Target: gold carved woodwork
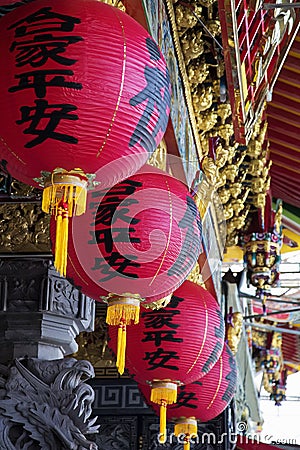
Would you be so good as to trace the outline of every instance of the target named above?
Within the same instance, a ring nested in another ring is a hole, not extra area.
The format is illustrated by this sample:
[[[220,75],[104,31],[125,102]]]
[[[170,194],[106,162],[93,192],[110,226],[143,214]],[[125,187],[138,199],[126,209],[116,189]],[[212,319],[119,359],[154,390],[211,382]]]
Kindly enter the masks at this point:
[[[187,66],[190,62],[190,61],[195,59],[199,57],[204,51],[204,43],[202,39],[201,40],[202,32],[200,31],[194,32],[190,30],[189,30],[182,36],[181,40],[181,44],[184,57],[185,63]]]
[[[205,288],[205,284],[203,281],[203,279],[200,271],[200,267],[198,263],[198,261],[190,273],[187,279],[188,280],[192,282]]]
[[[238,245],[239,238],[237,230],[236,230],[229,234],[228,232],[226,239],[226,246],[229,247]]]
[[[183,4],[177,4],[175,7],[175,11],[176,23],[179,29],[187,29],[195,27],[197,25],[198,21],[196,15],[201,16],[202,14],[202,7],[197,5],[192,9],[186,8],[188,7],[181,5]]]
[[[209,8],[215,3],[216,3],[217,0],[199,0],[199,3],[203,6]]]
[[[212,87],[210,86],[204,87],[206,86],[200,86],[195,90],[193,91],[192,98],[194,108],[196,115],[198,115],[210,108],[212,105],[213,100],[213,96]]]
[[[259,140],[255,139],[251,139],[248,144],[246,152],[247,152],[247,156],[248,155],[252,158],[256,159],[260,157],[262,149],[262,144]]]
[[[200,134],[202,132],[206,132],[210,130],[214,127],[217,122],[218,118],[218,114],[214,111],[212,110],[208,110],[198,115],[197,120],[197,126],[199,130]]]
[[[95,326],[93,332],[83,332],[78,335],[76,339],[78,346],[78,350],[73,356],[78,359],[82,359],[87,360],[91,362],[95,369],[99,367],[115,367],[115,360],[107,346],[108,340],[108,336],[107,325],[105,322],[105,318],[101,316],[95,319]]]
[[[159,300],[148,303],[142,304],[142,305],[145,309],[158,310],[165,307],[170,303],[172,296],[172,294],[169,294],[169,295]]]
[[[218,105],[218,111],[217,109],[218,115],[221,119],[221,124],[224,125],[227,119],[230,117],[231,113],[231,108],[229,104],[225,103],[222,103]]]
[[[203,154],[200,138],[198,133],[196,120],[195,116],[195,112],[193,106],[191,92],[191,88],[188,77],[187,72],[186,64],[180,38],[181,38],[176,21],[175,9],[178,5],[172,0],[165,0],[165,3],[167,11],[174,44],[177,59],[180,73],[184,88],[184,93],[188,110],[190,120],[194,136],[198,157],[201,161]],[[198,5],[194,4],[193,7]]]
[[[247,188],[242,196],[237,198],[234,198],[231,202],[235,216],[239,216],[242,210],[243,211],[245,207],[245,203],[250,190],[251,189]]]
[[[233,217],[234,215],[234,211],[231,203],[228,203],[223,206],[223,211],[225,220],[227,221]]]
[[[194,86],[204,82],[208,76],[209,74],[209,67],[206,63],[204,59],[195,59],[197,60],[192,60],[187,66],[187,73],[189,82],[191,86],[191,92],[196,87]]]
[[[229,150],[221,145],[220,143],[215,150],[216,156],[216,165],[218,168],[219,169],[223,167],[224,167],[228,160],[229,154]]]
[[[204,220],[205,214],[210,205],[211,204],[214,192],[214,186],[209,183],[207,179],[203,179],[197,188],[197,191],[194,197],[194,200],[199,211],[201,219]]]
[[[49,231],[50,225],[50,220],[49,216],[42,212],[40,205],[31,203],[11,204],[0,204],[0,253],[8,253],[12,252],[16,253],[21,252],[51,252],[50,243]]]
[[[224,140],[226,147],[228,147],[233,136],[233,125],[229,123],[224,123],[226,124],[216,127],[214,131],[209,133],[210,136],[215,136],[215,137],[219,136],[220,138]]]
[[[201,167],[206,177],[207,182],[212,186],[215,186],[218,178],[218,169],[214,161],[211,157],[207,156],[206,156],[202,159],[201,163]]]
[[[243,327],[243,315],[239,312],[235,312],[230,315],[230,321],[227,328],[226,332],[226,336],[228,344],[231,350],[234,355],[237,353],[239,343],[242,335]]]
[[[126,9],[122,1],[120,0],[99,0],[102,2],[108,4],[112,6],[114,6],[123,11],[126,12]]]
[[[211,199],[212,185],[220,198],[220,202],[224,205],[225,215],[227,222],[227,242],[237,242],[239,233],[246,229],[250,221],[252,213],[265,205],[266,192],[270,186],[268,155],[268,147],[265,141],[267,126],[265,115],[266,103],[262,108],[261,116],[257,118],[250,141],[246,148],[237,143],[234,136],[229,97],[226,93],[226,87],[222,82],[225,66],[222,57],[216,56],[217,52],[212,52],[212,48],[218,46],[206,29],[220,42],[222,42],[220,22],[217,8],[212,7],[216,0],[196,0],[192,2],[183,2],[166,0],[167,7],[171,22],[173,35],[180,67],[187,93],[187,102],[192,109],[196,127],[196,135],[201,143],[201,168],[206,176],[207,192],[202,191],[203,197],[199,202],[199,208],[204,214]],[[212,139],[215,139],[215,147],[212,153],[211,146]],[[205,28],[200,24],[204,22]]]
[[[218,195],[220,199],[222,204],[224,205],[225,204],[229,201],[230,197],[230,193],[229,189],[222,187],[222,188],[218,190]]]
[[[215,37],[221,34],[221,24],[220,20],[212,19],[211,20],[207,20],[205,25],[211,34],[212,35]]]
[[[241,194],[243,190],[243,186],[241,182],[233,182],[235,183],[231,183],[228,189],[229,193],[230,196],[234,199],[238,198]]]
[[[254,345],[259,348],[266,348],[267,344],[267,341],[268,337],[267,332],[259,330],[259,329],[252,328],[252,340]]]

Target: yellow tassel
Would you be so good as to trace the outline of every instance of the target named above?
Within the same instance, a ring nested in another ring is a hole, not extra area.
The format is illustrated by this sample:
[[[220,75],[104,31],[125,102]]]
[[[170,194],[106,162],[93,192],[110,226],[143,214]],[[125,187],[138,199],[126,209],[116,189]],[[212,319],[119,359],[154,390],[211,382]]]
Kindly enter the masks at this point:
[[[141,297],[133,294],[127,294],[119,295],[111,293],[105,300],[108,304],[106,320],[107,325],[118,326],[117,358],[116,365],[121,376],[124,372],[126,355],[126,325],[137,324],[139,321],[139,314]]]
[[[163,444],[166,440],[166,413],[167,405],[171,404],[176,403],[177,397],[177,383],[169,380],[156,380],[152,382],[150,400],[155,403],[160,405],[160,429],[159,442]]]
[[[106,320],[107,324],[112,325],[118,326],[123,319],[125,324],[126,325],[137,324],[139,321],[139,309],[140,311],[139,305],[133,304],[110,304],[110,301],[108,304]]]
[[[119,325],[118,332],[117,355],[116,367],[118,368],[118,372],[122,375],[123,375],[125,367],[125,363],[126,345],[126,326],[123,322]]]
[[[175,436],[185,435],[184,450],[189,450],[190,448],[190,441],[191,437],[196,437],[197,435],[197,422],[195,418],[196,417],[190,417],[188,418],[182,417],[178,419],[177,419],[175,424],[174,427],[174,432]]]
[[[197,424],[196,419],[192,418],[182,418],[177,420],[174,426],[174,434],[177,436],[181,434],[190,435],[188,436],[193,436],[197,435]]]
[[[184,443],[184,450],[190,450],[190,439],[188,438]]]
[[[167,403],[163,401],[161,402],[160,411],[160,427],[159,442],[161,443],[165,443],[166,441],[166,419]]]
[[[87,196],[88,180],[91,176],[86,174],[80,169],[76,169],[69,171],[60,168],[56,168],[53,172],[42,179],[43,188],[42,210],[47,213],[54,215],[57,221],[55,256],[55,267],[61,275],[66,275],[68,240],[68,219],[74,215],[81,215],[85,212]],[[61,214],[63,216],[61,222]]]
[[[152,386],[151,392],[151,396],[150,400],[155,403],[160,404],[162,400],[166,402],[167,404],[171,404],[176,403],[177,397],[177,385],[178,384],[166,381],[164,381],[160,382],[154,382]]]
[[[68,224],[69,220],[67,206],[64,202],[59,208],[59,210],[56,221],[56,233],[55,254],[55,258],[54,265],[56,269],[61,275],[65,276],[66,274],[67,257],[68,241]]]

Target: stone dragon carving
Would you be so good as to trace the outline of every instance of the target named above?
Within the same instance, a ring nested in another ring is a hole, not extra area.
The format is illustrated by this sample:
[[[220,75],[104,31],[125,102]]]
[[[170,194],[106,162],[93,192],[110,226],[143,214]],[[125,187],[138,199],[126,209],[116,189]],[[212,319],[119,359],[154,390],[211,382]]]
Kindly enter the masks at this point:
[[[87,439],[85,435],[96,433],[99,426],[93,426],[98,418],[89,419],[92,412],[92,405],[94,398],[94,391],[85,381],[94,376],[94,370],[91,364],[87,361],[70,358],[60,360],[48,361],[32,358],[16,359],[10,369],[0,365],[0,450],[86,450],[97,450],[98,446],[93,442]]]

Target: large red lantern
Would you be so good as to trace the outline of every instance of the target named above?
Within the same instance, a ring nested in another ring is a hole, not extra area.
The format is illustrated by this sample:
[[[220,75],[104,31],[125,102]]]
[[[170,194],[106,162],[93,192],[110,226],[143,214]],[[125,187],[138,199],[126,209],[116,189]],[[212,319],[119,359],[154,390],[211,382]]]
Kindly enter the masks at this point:
[[[139,305],[156,301],[172,294],[187,277],[197,261],[201,247],[201,223],[197,208],[186,186],[180,181],[160,170],[147,166],[138,173],[116,185],[108,191],[93,190],[88,195],[88,206],[86,214],[73,219],[71,236],[69,240],[67,277],[87,295],[97,300],[104,296],[108,302],[107,322],[112,325],[120,325],[120,337],[125,346],[126,325],[138,321]],[[54,236],[54,221],[51,225],[51,235]],[[119,363],[121,372],[123,363]]]
[[[85,210],[86,190],[94,178],[104,187],[111,186],[136,172],[147,160],[149,155],[158,145],[166,129],[170,106],[170,84],[165,62],[157,45],[144,28],[129,16],[118,9],[97,0],[36,0],[19,7],[1,18],[0,54],[6,70],[0,70],[0,160],[7,171],[14,177],[27,184],[44,187],[43,210],[59,216],[58,233],[66,233],[68,217],[74,214],[81,215]]]
[[[202,287],[186,280],[175,292],[170,303],[163,309],[156,311],[142,311],[139,325],[128,328],[128,339],[129,343],[126,358],[126,366],[137,382],[144,384],[149,383],[151,387],[151,401],[160,405],[161,414],[161,437],[165,436],[166,414],[166,406],[176,402],[177,392],[177,387],[183,384],[188,384],[200,379],[212,369],[221,355],[224,343],[224,322],[219,305],[212,295]],[[116,351],[116,332],[109,326],[109,331],[111,339],[109,343],[113,351]]]
[[[184,435],[185,445],[184,449],[189,450],[190,439],[197,434],[197,421],[206,422],[216,417],[222,413],[232,399],[235,392],[237,379],[237,368],[235,359],[228,345],[225,343],[222,353],[219,359],[207,375],[203,376],[200,380],[190,384],[181,386],[178,389],[177,402],[169,407],[167,413],[167,420],[175,423],[174,430],[176,436]],[[150,387],[140,384],[139,387],[146,401],[150,398]],[[159,414],[159,410],[156,404],[151,405],[156,413]]]

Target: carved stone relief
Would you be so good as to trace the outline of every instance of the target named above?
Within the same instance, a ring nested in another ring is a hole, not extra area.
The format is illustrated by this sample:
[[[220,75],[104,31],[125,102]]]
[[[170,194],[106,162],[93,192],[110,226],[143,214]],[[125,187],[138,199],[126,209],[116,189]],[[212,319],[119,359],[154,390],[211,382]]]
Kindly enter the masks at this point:
[[[9,370],[0,366],[0,450],[52,450],[56,449],[65,450],[75,449],[80,450],[98,450],[97,445],[86,437],[97,432],[99,426],[93,426],[97,418],[90,419],[94,397],[93,389],[84,382],[94,376],[94,369],[88,361],[78,361],[72,358],[52,361],[44,361],[32,358],[28,359],[16,359]]]
[[[100,417],[98,421],[100,424],[100,433],[94,436],[94,438],[99,450],[137,450],[138,448],[137,444],[138,420],[137,416],[116,417],[115,416]]]
[[[7,364],[14,359],[26,354],[33,357],[37,356],[44,359],[56,359],[72,353],[78,349],[74,338],[82,331],[90,331],[94,329],[95,309],[95,301],[85,296],[70,284],[66,279],[59,276],[52,266],[51,258],[34,256],[29,257],[18,257],[8,256],[0,259],[0,343],[1,347],[0,362]]]

